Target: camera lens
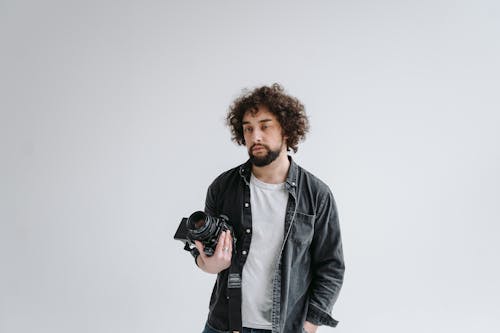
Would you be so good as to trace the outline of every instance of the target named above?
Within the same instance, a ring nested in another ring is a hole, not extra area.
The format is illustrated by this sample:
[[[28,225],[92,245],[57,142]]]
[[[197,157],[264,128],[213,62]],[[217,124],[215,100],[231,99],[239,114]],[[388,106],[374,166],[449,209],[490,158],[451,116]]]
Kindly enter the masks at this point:
[[[194,212],[189,218],[187,224],[189,230],[198,230],[202,228],[205,226],[207,219],[207,215],[201,211],[197,211],[199,212]]]
[[[187,230],[187,239],[191,242],[199,241],[203,244],[205,253],[209,256],[213,255],[221,233],[226,230],[231,230],[227,222],[228,218],[224,215],[220,215],[220,217],[214,217],[206,214],[202,211],[196,211],[188,217],[185,223],[185,227]]]
[[[198,211],[194,213],[188,218],[187,225],[188,229],[194,231],[200,231],[206,224],[207,219],[207,215],[200,211]]]

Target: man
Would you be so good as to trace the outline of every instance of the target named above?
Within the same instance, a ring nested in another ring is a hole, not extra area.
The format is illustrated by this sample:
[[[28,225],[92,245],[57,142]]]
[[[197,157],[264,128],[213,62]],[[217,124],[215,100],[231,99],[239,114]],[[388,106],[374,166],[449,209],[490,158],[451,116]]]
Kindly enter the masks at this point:
[[[234,141],[248,149],[249,158],[247,162],[220,175],[210,186],[207,193],[205,212],[211,216],[227,215],[237,240],[233,249],[233,239],[229,231],[221,233],[214,255],[209,257],[204,253],[202,244],[197,241],[192,253],[198,266],[205,272],[218,274],[210,302],[209,314],[204,333],[237,332],[314,333],[319,325],[336,326],[337,322],[329,315],[343,283],[344,263],[337,211],[333,197],[327,185],[295,163],[286,151],[297,151],[298,142],[303,139],[308,130],[308,121],[302,104],[295,98],[285,94],[281,85],[275,84],[270,87],[264,86],[243,94],[231,106],[227,119]]]

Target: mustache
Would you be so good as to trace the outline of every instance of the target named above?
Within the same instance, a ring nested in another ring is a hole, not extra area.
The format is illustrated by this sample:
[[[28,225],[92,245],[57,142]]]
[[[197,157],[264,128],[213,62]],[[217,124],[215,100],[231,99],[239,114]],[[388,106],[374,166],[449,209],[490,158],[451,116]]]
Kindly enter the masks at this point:
[[[261,147],[266,149],[269,150],[269,147],[265,146],[267,145],[261,144],[255,144],[250,147],[251,152],[255,147]]]

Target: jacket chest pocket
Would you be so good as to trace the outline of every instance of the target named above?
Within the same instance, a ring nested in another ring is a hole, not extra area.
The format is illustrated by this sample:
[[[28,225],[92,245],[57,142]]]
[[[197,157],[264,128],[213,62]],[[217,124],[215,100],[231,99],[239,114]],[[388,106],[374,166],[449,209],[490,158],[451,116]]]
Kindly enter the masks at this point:
[[[314,232],[314,226],[315,216],[298,212],[296,212],[294,220],[292,226],[290,235],[290,239],[296,244],[301,245],[309,245],[312,240]]]

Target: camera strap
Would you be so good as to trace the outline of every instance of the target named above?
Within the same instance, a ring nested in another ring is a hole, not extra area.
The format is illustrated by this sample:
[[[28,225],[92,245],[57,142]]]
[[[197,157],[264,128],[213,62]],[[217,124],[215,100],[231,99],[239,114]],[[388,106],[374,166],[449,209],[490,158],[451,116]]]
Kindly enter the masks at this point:
[[[229,326],[230,332],[241,332],[242,328],[241,307],[242,294],[241,291],[241,274],[235,270],[232,265],[228,277],[228,288],[227,292],[228,302],[228,312]]]

